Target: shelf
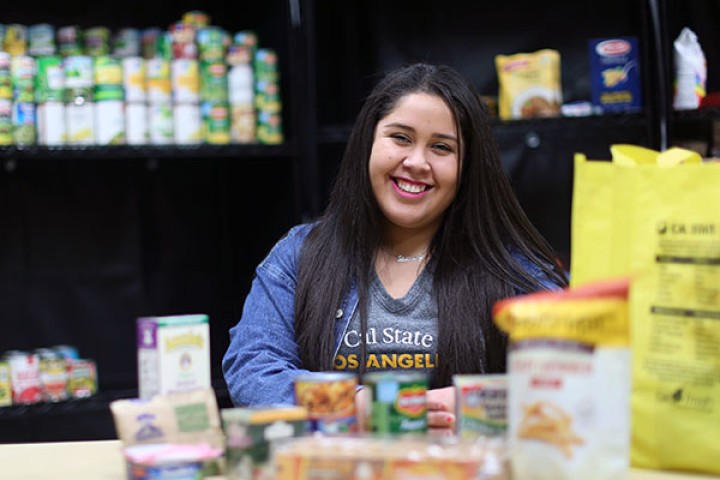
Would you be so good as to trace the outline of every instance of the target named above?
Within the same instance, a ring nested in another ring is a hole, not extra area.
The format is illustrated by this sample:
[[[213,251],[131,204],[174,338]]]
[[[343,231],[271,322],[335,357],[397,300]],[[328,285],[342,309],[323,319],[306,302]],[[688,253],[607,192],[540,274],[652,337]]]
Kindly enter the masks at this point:
[[[290,144],[277,145],[241,144],[235,145],[173,145],[161,146],[157,145],[123,146],[16,146],[0,147],[0,159],[14,159],[12,160],[39,158],[47,159],[52,158],[61,159],[65,158],[80,159],[139,159],[190,158],[213,158],[244,159],[278,157],[291,157],[297,154],[295,146]]]
[[[529,119],[506,121],[495,119],[492,124],[495,134],[501,134],[522,131],[537,131],[564,130],[571,126],[575,128],[591,128],[624,127],[645,127],[647,123],[646,115],[642,112],[632,113],[611,114],[581,117],[562,117]],[[318,134],[319,142],[323,144],[343,143],[348,140],[352,127],[351,125],[328,125],[318,128]]]

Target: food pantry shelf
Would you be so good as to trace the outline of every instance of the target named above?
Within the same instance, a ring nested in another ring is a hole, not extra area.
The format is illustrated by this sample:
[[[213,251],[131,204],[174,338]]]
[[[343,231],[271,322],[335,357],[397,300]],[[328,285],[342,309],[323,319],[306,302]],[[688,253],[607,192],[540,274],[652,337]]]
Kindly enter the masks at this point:
[[[17,146],[0,147],[0,159],[58,158],[116,159],[123,158],[154,159],[165,158],[231,158],[241,160],[256,158],[281,157],[291,157],[297,154],[296,148],[290,144],[276,145],[243,144],[241,145],[179,145],[157,146],[152,145],[142,146]]]

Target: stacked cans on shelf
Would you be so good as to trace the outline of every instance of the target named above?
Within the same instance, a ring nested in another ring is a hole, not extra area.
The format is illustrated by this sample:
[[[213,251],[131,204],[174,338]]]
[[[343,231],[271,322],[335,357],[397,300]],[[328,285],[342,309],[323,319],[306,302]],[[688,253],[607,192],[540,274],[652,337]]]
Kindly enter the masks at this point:
[[[0,145],[167,145],[251,143],[278,144],[283,142],[277,56],[273,49],[259,48],[257,36],[253,31],[241,31],[232,36],[222,28],[210,24],[208,15],[193,10],[166,30],[158,28],[137,29],[125,28],[113,33],[106,27],[95,27],[84,30],[76,26],[55,27],[49,24],[0,26]]]
[[[97,391],[97,371],[95,361],[81,358],[76,347],[63,345],[46,348],[40,348],[30,351],[13,350],[5,352],[0,358],[0,406],[23,405],[45,402],[55,402],[78,398],[84,398],[94,395]]]

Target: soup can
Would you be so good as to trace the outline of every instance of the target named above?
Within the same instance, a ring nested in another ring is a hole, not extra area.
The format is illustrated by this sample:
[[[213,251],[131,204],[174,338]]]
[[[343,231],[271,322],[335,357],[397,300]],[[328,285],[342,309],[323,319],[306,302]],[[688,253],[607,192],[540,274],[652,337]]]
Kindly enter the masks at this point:
[[[300,376],[295,381],[295,399],[297,405],[305,407],[308,412],[308,427],[310,431],[332,434],[336,433],[357,432],[358,428],[355,404],[355,394],[358,384],[358,380],[356,374],[341,372],[317,372]]]
[[[428,376],[421,372],[405,372],[385,371],[383,372],[371,372],[364,376],[364,386],[370,390],[370,410],[368,415],[370,422],[370,430],[376,433],[393,434],[422,433],[427,431],[427,404],[426,395],[428,387]]]

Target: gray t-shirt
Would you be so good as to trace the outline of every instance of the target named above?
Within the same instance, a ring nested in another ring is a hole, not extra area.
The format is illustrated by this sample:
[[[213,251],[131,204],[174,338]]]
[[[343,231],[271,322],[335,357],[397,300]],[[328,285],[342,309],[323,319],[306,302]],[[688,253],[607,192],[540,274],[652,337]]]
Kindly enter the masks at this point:
[[[425,267],[405,296],[395,299],[387,291],[375,273],[370,283],[367,328],[367,372],[382,370],[409,371],[418,371],[427,373],[431,378],[437,365],[437,306],[432,295],[432,269]],[[360,343],[363,337],[360,332],[359,308],[356,310],[344,334],[340,348],[335,360],[335,370],[358,372],[360,359]]]

